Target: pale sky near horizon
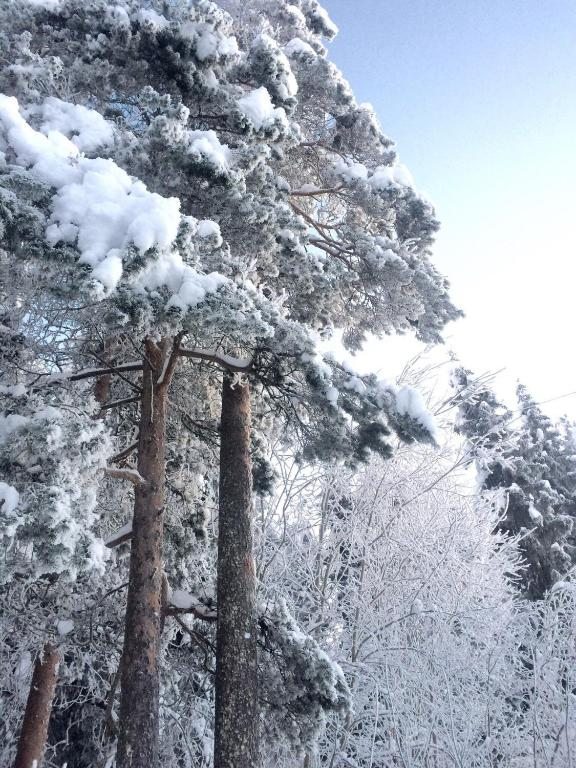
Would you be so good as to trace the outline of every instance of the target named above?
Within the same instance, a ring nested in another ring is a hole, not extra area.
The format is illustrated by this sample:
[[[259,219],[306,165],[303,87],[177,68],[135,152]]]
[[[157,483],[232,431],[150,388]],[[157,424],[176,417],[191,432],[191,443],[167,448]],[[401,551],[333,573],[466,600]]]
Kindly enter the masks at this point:
[[[452,283],[452,298],[468,317],[446,328],[447,347],[456,351],[463,364],[479,372],[505,368],[498,385],[509,401],[516,379],[521,379],[540,402],[576,390],[576,356],[572,342],[576,329],[576,239],[573,232],[576,201],[576,0],[324,0],[325,6],[341,31],[330,47],[330,56],[351,83],[358,100],[373,103],[385,132],[396,141],[400,160],[410,168],[418,188],[433,201],[442,226],[434,252],[434,262]],[[381,354],[398,360],[413,353],[419,345],[384,341]],[[576,395],[545,405],[549,413],[576,418]]]

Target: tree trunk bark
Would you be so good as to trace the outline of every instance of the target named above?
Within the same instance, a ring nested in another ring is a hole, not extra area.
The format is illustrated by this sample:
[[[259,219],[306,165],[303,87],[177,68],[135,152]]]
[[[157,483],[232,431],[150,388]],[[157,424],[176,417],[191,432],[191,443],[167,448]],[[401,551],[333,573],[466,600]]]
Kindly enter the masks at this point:
[[[221,426],[217,595],[217,634],[214,768],[259,768],[259,722],[257,656],[256,581],[253,555],[252,484],[250,449],[250,430],[251,420],[249,384],[232,386],[232,376],[225,372],[223,382]]]
[[[43,649],[42,656],[38,657],[35,663],[23,721],[15,759],[14,768],[40,768],[44,755],[49,721],[57,682],[60,657],[58,649],[47,642]]]
[[[159,710],[159,658],[161,627],[163,564],[162,552],[165,473],[165,452],[167,397],[170,375],[166,375],[170,347],[165,340],[159,345],[147,339],[145,343],[142,398],[138,452],[138,471],[145,482],[135,487],[133,526],[123,654],[121,664],[121,686],[119,732],[117,755],[117,768],[158,768]]]

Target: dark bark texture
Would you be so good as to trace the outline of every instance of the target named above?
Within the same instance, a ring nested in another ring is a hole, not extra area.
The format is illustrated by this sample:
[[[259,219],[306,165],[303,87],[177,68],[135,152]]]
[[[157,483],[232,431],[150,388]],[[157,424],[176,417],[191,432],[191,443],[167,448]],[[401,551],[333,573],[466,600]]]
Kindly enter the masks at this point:
[[[252,484],[250,449],[250,431],[251,415],[249,386],[232,385],[232,376],[227,372],[223,382],[221,427],[217,596],[218,613],[217,626],[215,733],[215,751],[214,768],[257,768],[259,764],[259,723],[257,663],[256,581],[253,555]]]
[[[121,687],[119,733],[117,752],[117,768],[158,768],[159,708],[159,658],[162,604],[163,561],[162,557],[165,469],[166,414],[169,376],[163,375],[166,359],[170,352],[166,342],[159,345],[148,340],[145,345],[138,457],[138,471],[146,482],[136,486],[134,508],[129,580],[123,653],[121,664]]]
[[[42,763],[45,750],[48,726],[52,709],[53,700],[57,682],[60,654],[57,648],[47,643],[44,647],[42,656],[37,658],[34,668],[15,759],[14,768],[40,768]]]

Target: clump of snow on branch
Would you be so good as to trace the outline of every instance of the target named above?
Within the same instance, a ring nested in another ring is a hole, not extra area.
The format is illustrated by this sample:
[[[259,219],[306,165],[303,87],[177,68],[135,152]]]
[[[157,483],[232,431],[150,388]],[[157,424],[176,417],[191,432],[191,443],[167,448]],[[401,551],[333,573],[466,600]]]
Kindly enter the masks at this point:
[[[142,8],[136,13],[136,18],[142,25],[148,25],[155,30],[161,30],[167,27],[169,23],[165,16],[156,12],[153,8]]]
[[[201,275],[183,261],[182,256],[171,247],[178,234],[181,218],[179,200],[150,192],[143,183],[131,177],[111,159],[87,158],[81,155],[80,148],[93,145],[104,136],[103,118],[92,111],[52,99],[44,105],[43,112],[45,133],[33,129],[21,114],[16,98],[0,95],[0,149],[13,151],[19,164],[29,169],[38,180],[56,189],[52,202],[52,212],[45,236],[49,244],[66,243],[75,244],[80,252],[79,262],[92,267],[92,277],[102,286],[101,295],[108,295],[116,289],[123,277],[125,249],[133,245],[141,255],[153,248],[160,252],[158,259],[139,273],[134,283],[142,292],[167,287],[172,295],[168,305],[184,310],[197,304],[210,292],[217,290],[226,280],[219,274]],[[221,244],[217,224],[203,221],[199,237],[213,236],[215,247]],[[215,152],[217,143],[205,135],[196,139],[196,149]],[[78,128],[76,144],[61,131],[72,133]]]
[[[437,426],[433,417],[423,400],[421,395],[415,388],[408,386],[404,386],[395,393],[395,406],[398,413],[402,416],[406,416],[422,425],[430,434],[435,440],[438,436]]]
[[[222,172],[227,169],[231,159],[230,151],[228,147],[220,142],[216,133],[211,130],[195,130],[188,132],[187,136],[189,140],[188,153],[192,156],[211,165],[217,170]]]
[[[275,107],[268,91],[264,86],[252,91],[245,96],[237,100],[237,104],[240,110],[249,120],[256,130],[270,128],[277,121],[286,122],[286,115],[285,110],[281,107]]]
[[[50,97],[45,100],[40,111],[42,123],[39,130],[48,137],[52,131],[61,133],[69,138],[79,151],[89,153],[101,147],[106,147],[114,142],[114,130],[112,124],[97,112],[80,105],[71,104],[54,97]]]
[[[284,47],[284,51],[289,58],[316,58],[318,54],[314,50],[311,45],[300,38],[296,37],[289,41]]]
[[[5,515],[11,515],[16,509],[19,502],[19,492],[13,487],[4,482],[0,482],[0,507]]]

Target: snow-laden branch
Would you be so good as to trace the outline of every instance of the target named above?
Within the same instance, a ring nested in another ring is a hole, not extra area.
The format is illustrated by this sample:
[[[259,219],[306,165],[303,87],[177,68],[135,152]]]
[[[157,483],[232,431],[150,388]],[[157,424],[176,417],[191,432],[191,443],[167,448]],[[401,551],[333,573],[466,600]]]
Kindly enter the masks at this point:
[[[110,402],[103,405],[100,408],[101,411],[107,410],[133,403],[138,402],[142,399],[138,394],[137,396],[129,397]]]
[[[220,348],[210,349],[193,348],[189,349],[184,349],[180,348],[179,355],[187,357],[212,362],[227,370],[234,372],[247,372],[251,370],[253,363],[252,359],[234,357],[223,352]]]
[[[132,361],[121,365],[97,368],[89,368],[71,373],[60,373],[50,376],[40,383],[35,385],[32,389],[37,390],[50,385],[66,381],[77,381],[85,379],[98,377],[109,374],[130,372],[142,370],[144,364],[140,361]],[[106,407],[114,407],[112,404]]]
[[[127,480],[137,486],[145,485],[147,481],[140,474],[136,469],[124,468],[115,468],[107,467],[104,472],[109,476],[118,479]]]
[[[115,548],[128,541],[132,538],[133,531],[132,528],[132,521],[130,521],[112,534],[105,540],[105,546],[111,549]]]
[[[217,612],[215,608],[204,604],[198,597],[183,590],[175,590],[170,593],[168,601],[169,604],[165,611],[165,615],[171,615],[192,614],[197,618],[207,621],[216,621],[217,617]]]

